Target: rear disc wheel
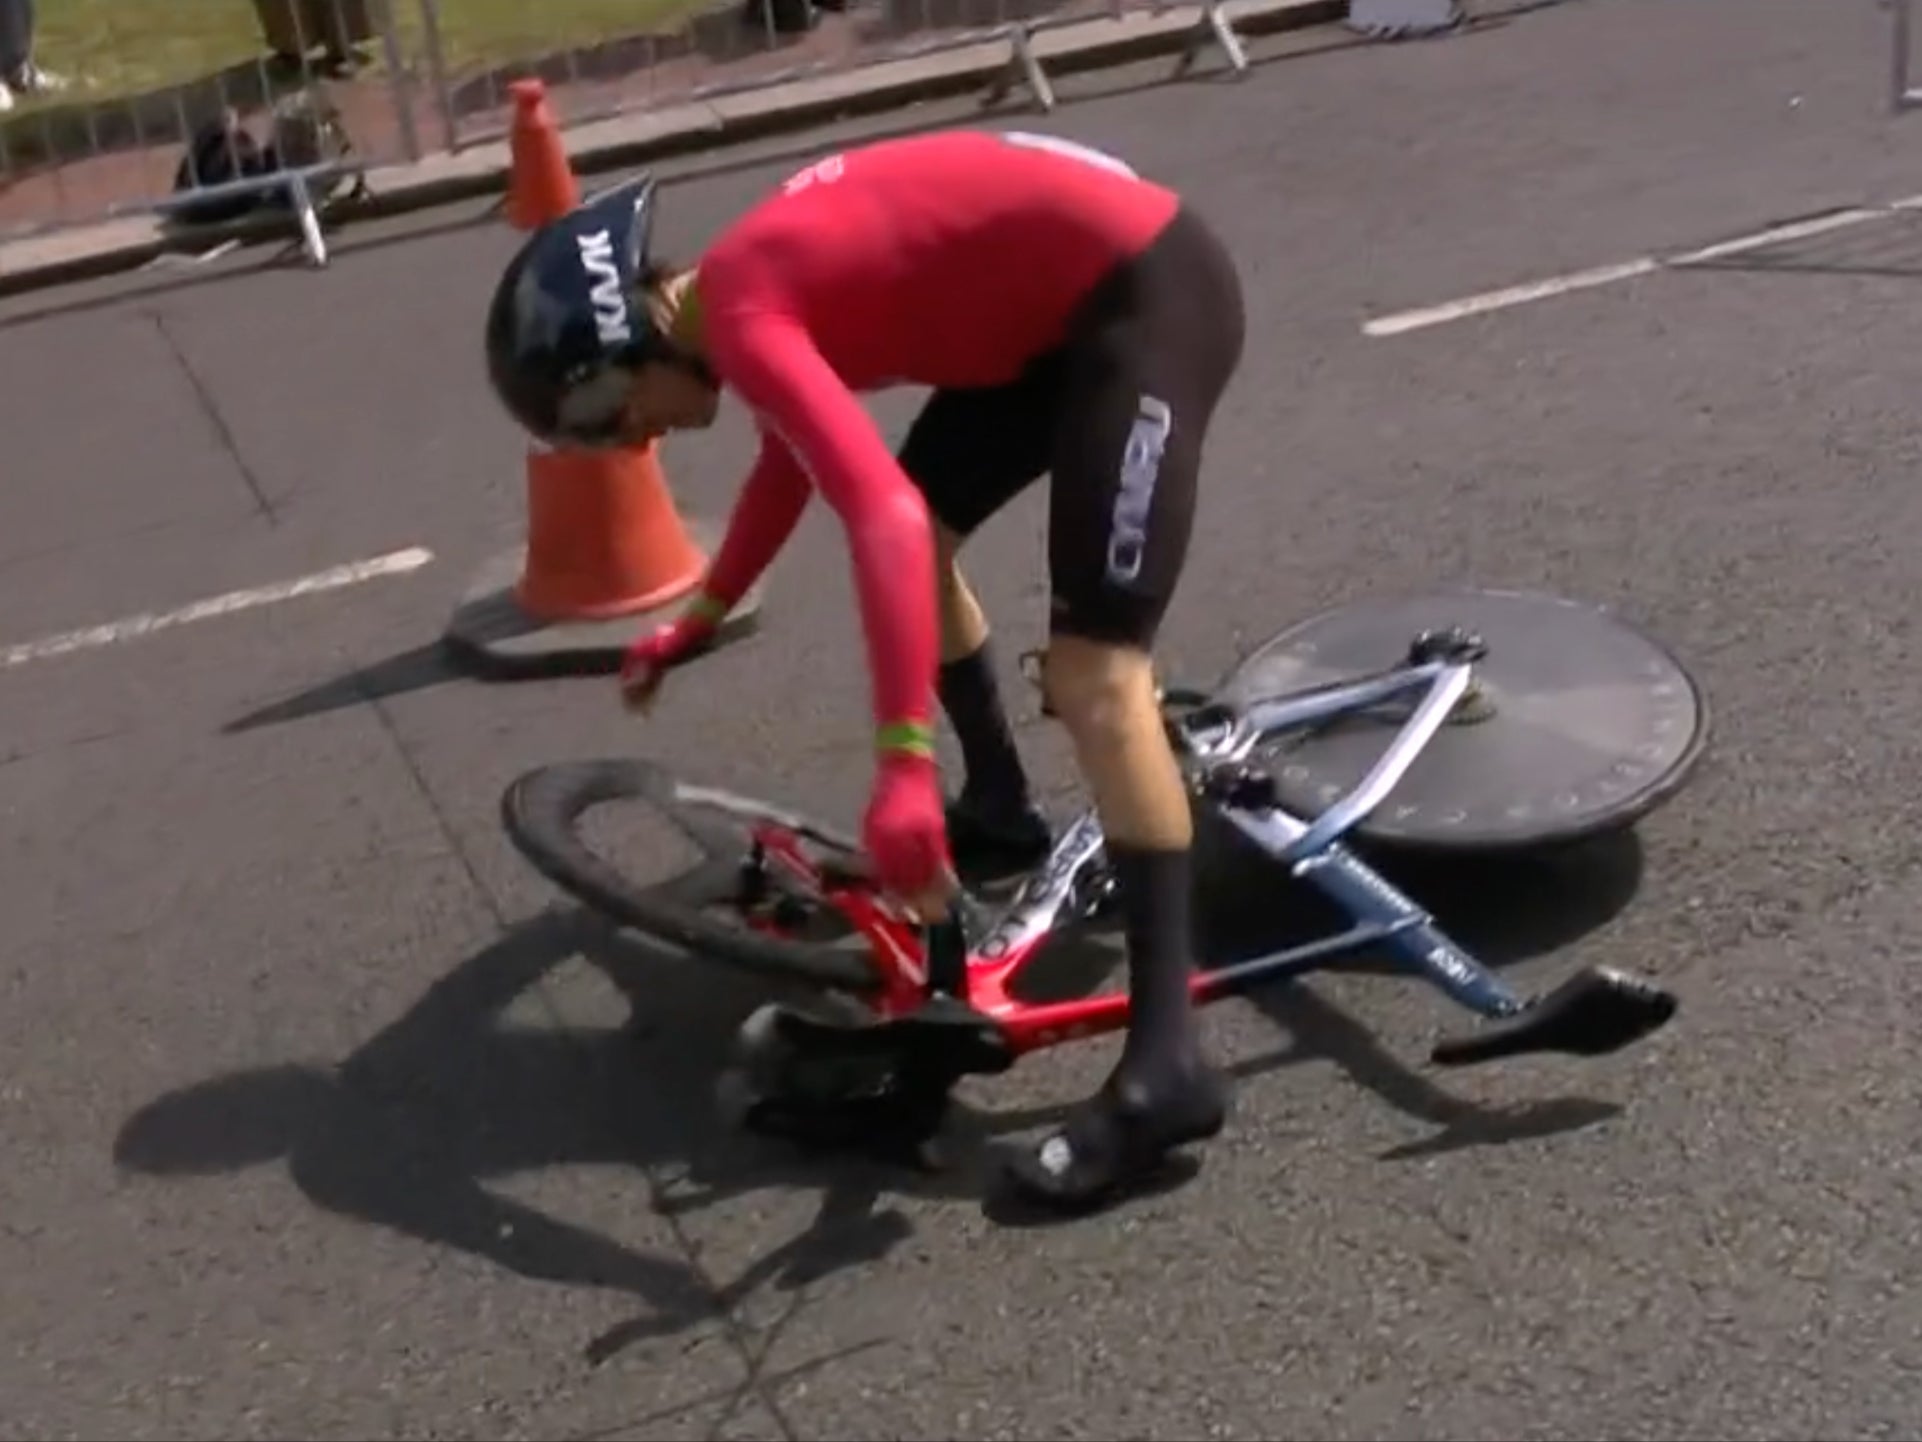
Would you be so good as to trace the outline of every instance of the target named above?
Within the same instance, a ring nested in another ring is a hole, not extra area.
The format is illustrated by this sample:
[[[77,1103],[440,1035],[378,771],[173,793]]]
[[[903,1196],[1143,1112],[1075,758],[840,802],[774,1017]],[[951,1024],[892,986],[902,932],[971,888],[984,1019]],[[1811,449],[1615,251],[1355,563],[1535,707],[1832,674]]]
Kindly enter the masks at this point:
[[[1385,801],[1354,830],[1357,838],[1385,847],[1435,853],[1492,852],[1564,846],[1630,827],[1684,787],[1707,745],[1710,714],[1700,687],[1672,651],[1612,611],[1541,593],[1463,589],[1348,605],[1306,620],[1265,642],[1229,674],[1218,694],[1238,706],[1402,665],[1418,635],[1459,627],[1484,640],[1488,654],[1475,664],[1472,702],[1440,729]],[[1405,706],[1377,713],[1349,715],[1278,739],[1249,759],[1273,776],[1281,805],[1310,821],[1360,783],[1409,714]]]

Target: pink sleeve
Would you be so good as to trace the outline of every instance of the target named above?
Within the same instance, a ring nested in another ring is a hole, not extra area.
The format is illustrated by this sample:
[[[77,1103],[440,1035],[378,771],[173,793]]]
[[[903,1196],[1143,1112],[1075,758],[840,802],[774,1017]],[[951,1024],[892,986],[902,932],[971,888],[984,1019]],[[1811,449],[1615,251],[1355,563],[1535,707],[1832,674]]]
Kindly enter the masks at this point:
[[[850,548],[873,685],[872,704],[877,728],[904,722],[931,725],[938,650],[933,535],[925,503],[902,471],[862,404],[833,371],[797,322],[783,315],[763,314],[735,315],[710,338],[716,370],[753,410],[765,430],[782,440],[844,525]]]
[[[715,555],[703,590],[732,609],[755,583],[789,539],[812,493],[806,476],[777,437],[764,431],[759,454],[734,506],[725,535]]]

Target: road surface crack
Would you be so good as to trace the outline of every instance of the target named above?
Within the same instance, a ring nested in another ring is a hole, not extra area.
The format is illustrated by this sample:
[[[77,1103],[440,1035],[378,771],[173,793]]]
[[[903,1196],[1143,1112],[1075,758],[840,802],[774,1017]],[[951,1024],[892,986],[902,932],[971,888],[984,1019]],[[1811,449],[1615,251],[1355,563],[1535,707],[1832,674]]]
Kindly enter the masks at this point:
[[[234,463],[253,500],[256,511],[271,526],[278,526],[280,518],[278,510],[267,494],[260,479],[240,449],[236,439],[212,391],[187,357],[184,349],[167,325],[164,315],[157,309],[148,312],[156,330],[189,383],[204,414],[221,444]]]
[[[723,1420],[732,1417],[747,1396],[758,1397],[786,1439],[798,1436],[766,1382],[767,1344],[757,1347],[728,1290],[701,1259],[698,1245],[668,1204],[667,1185],[656,1167],[640,1164],[638,1168],[650,1195],[651,1209],[661,1218],[693,1277],[708,1294],[728,1343],[745,1369]],[[382,699],[357,679],[356,685],[430,815],[475,896],[489,916],[498,935],[506,937],[512,928],[505,907],[487,884]],[[588,1086],[595,1082],[594,1058],[586,1048],[576,1043],[568,1050]],[[561,1035],[567,1034],[566,1023],[544,990],[538,998]]]

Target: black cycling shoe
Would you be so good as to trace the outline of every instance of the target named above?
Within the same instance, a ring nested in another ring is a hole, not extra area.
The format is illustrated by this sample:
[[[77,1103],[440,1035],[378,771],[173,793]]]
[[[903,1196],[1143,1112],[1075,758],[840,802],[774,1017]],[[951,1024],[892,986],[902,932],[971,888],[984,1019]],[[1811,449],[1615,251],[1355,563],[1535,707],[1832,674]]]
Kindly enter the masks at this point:
[[[1231,1094],[1225,1074],[1204,1065],[1153,1085],[1136,1081],[1118,1068],[1095,1096],[1074,1109],[1066,1121],[1031,1149],[1010,1154],[1004,1163],[1005,1174],[1021,1199],[1061,1212],[1086,1214],[1158,1172],[1171,1151],[1214,1137],[1225,1127]]]
[[[956,869],[964,881],[998,880],[1035,869],[1047,859],[1054,840],[1047,818],[1033,805],[1014,806],[973,797],[964,792],[946,807],[946,824]]]

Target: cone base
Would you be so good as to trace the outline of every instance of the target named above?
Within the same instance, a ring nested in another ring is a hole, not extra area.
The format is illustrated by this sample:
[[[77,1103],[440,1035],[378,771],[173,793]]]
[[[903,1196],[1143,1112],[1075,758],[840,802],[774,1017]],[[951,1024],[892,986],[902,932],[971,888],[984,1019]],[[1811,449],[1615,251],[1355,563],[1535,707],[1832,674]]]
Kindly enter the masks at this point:
[[[686,600],[680,595],[651,608],[624,611],[621,615],[602,619],[547,621],[528,612],[516,597],[525,551],[520,546],[492,557],[478,569],[443,633],[442,643],[464,671],[488,681],[616,674],[628,645],[649,627],[679,614]],[[718,630],[713,644],[720,647],[757,630],[764,588],[755,586]],[[706,550],[716,541],[715,529],[691,517],[685,521],[691,537]]]
[[[704,564],[645,593],[599,604],[573,602],[570,607],[558,602],[552,607],[543,604],[546,599],[534,592],[524,571],[515,584],[515,598],[518,605],[543,624],[565,623],[578,620],[588,622],[619,619],[652,613],[693,595],[706,571]]]

